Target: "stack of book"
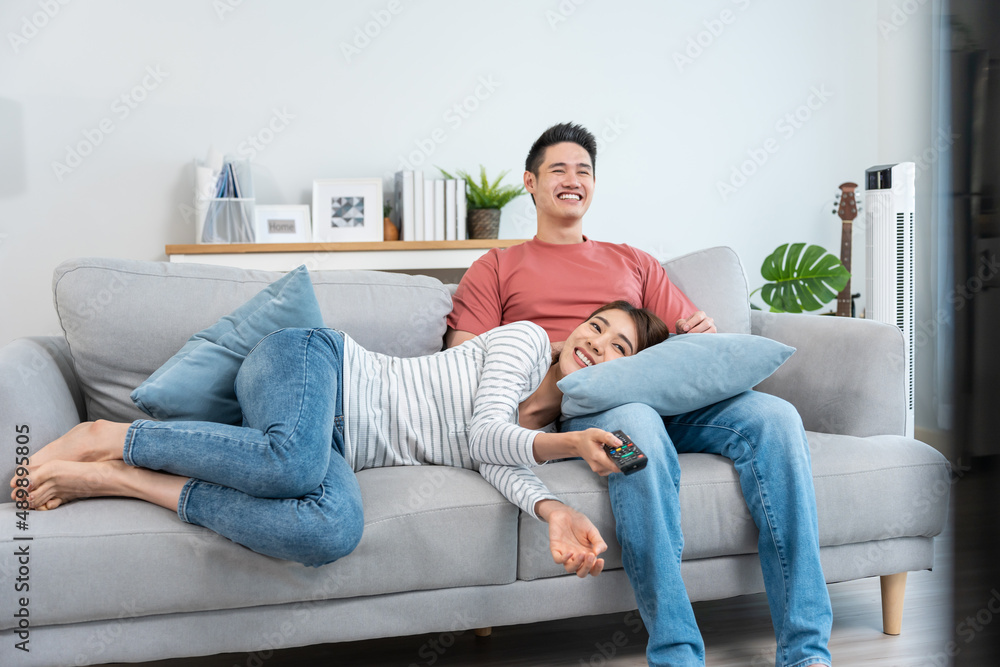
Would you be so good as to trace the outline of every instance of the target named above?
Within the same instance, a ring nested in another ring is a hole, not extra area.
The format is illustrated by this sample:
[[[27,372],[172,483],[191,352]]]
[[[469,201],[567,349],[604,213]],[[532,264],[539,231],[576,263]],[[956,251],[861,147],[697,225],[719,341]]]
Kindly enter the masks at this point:
[[[400,230],[400,240],[413,241],[439,241],[464,240],[468,238],[466,221],[467,215],[466,182],[460,179],[425,179],[423,171],[400,171],[395,174],[395,189],[393,203],[392,220]]]

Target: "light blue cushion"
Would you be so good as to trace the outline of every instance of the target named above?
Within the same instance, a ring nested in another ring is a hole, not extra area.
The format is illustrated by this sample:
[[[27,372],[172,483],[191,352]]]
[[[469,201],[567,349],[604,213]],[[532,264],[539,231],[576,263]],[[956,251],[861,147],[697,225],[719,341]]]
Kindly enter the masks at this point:
[[[193,335],[183,347],[130,395],[136,406],[155,419],[205,421],[240,425],[243,419],[234,388],[236,377],[245,357],[264,336],[283,328],[321,328],[324,323],[308,272],[303,265],[274,282],[242,306],[210,327]]]
[[[752,388],[770,375],[790,357],[796,349],[762,336],[744,334],[699,333],[674,336],[635,355],[575,371],[558,382],[559,389],[563,392],[562,409],[564,416],[571,417],[597,413],[629,403],[642,403],[648,405],[664,416],[683,414],[722,401]]]

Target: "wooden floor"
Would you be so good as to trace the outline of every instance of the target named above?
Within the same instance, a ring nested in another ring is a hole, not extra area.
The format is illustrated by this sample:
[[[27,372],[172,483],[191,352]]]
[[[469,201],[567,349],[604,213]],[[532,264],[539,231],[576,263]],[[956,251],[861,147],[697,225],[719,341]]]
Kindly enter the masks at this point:
[[[472,632],[434,634],[281,650],[261,661],[256,655],[238,654],[145,663],[154,667],[312,667],[319,665],[386,667],[450,666],[617,667],[646,665],[644,652],[647,636],[635,612],[495,628],[490,638],[475,637]],[[878,578],[830,585],[834,622],[830,646],[835,666],[928,667],[947,664],[942,657],[948,642],[955,639],[951,620],[951,530],[936,540],[936,570],[909,573],[901,636],[892,637],[882,634]],[[706,643],[708,667],[767,667],[774,664],[774,639],[766,599],[763,594],[695,604],[695,612]]]

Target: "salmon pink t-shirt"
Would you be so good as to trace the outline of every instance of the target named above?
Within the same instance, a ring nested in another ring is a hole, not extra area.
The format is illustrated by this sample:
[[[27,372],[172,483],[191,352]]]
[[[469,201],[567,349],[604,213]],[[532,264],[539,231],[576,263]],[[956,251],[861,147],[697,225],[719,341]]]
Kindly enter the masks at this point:
[[[698,309],[668,278],[660,263],[651,255],[627,245],[593,241],[585,237],[581,244],[550,244],[536,239],[504,249],[492,249],[473,264],[463,277],[453,298],[453,309],[448,318],[448,327],[478,335],[502,325],[521,320],[535,322],[547,332],[551,341],[561,341],[599,306],[623,298],[636,306],[646,308],[659,315],[673,332],[676,320],[688,317]]]

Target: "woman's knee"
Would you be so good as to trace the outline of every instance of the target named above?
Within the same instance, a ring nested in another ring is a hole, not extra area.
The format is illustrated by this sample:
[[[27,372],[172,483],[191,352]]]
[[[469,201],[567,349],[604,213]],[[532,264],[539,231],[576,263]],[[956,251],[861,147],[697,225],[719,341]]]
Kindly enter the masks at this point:
[[[308,566],[317,567],[332,563],[352,553],[360,542],[363,535],[364,519],[360,503],[342,503],[334,516],[328,516],[308,541],[308,553],[300,562]]]
[[[264,386],[279,372],[285,372],[294,360],[293,355],[305,345],[309,338],[310,330],[292,328],[279,330],[266,335],[250,350],[239,367],[235,381],[235,389],[237,396],[241,399],[248,397],[258,388]]]
[[[319,488],[325,479],[327,466],[329,461],[315,461],[294,451],[287,456],[281,458],[266,471],[268,496],[275,498],[302,498],[315,491]]]

